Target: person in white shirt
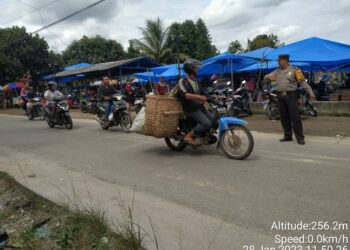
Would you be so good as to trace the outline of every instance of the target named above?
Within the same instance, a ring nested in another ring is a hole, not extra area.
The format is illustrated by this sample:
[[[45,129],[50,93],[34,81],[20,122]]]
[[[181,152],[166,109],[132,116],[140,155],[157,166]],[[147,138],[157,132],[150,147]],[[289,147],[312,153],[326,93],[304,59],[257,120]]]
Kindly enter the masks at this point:
[[[55,117],[56,113],[56,104],[54,101],[54,99],[59,98],[64,96],[60,91],[56,90],[57,84],[57,83],[53,81],[49,81],[51,82],[48,82],[48,88],[45,92],[44,95],[45,102],[46,100],[46,105],[51,112],[50,116]]]

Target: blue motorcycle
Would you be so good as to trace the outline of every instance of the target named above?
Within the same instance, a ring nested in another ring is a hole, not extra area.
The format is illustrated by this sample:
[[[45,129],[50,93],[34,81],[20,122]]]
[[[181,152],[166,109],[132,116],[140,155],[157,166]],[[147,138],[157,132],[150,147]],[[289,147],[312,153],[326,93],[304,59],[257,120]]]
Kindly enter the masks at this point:
[[[246,127],[247,123],[246,121],[233,117],[213,117],[217,122],[216,127],[210,131],[205,136],[198,138],[194,138],[199,145],[206,145],[217,144],[217,148],[221,148],[225,155],[231,159],[242,160],[248,157],[252,152],[254,145],[254,140],[250,130]],[[185,135],[191,131],[197,123],[189,117],[184,117],[186,118],[180,119],[178,129],[175,135],[164,139],[169,148],[175,151],[183,151],[188,145],[184,140]],[[199,146],[191,146],[195,148]]]

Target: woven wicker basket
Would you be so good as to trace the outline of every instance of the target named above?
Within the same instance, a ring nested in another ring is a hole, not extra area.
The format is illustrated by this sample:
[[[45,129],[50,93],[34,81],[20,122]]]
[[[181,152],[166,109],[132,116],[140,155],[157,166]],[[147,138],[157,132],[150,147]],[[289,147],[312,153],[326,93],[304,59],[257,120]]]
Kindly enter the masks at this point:
[[[179,119],[182,113],[182,105],[178,99],[164,96],[147,96],[146,105],[146,114],[144,128],[144,134],[152,136],[159,138],[170,136],[175,134],[178,126]]]

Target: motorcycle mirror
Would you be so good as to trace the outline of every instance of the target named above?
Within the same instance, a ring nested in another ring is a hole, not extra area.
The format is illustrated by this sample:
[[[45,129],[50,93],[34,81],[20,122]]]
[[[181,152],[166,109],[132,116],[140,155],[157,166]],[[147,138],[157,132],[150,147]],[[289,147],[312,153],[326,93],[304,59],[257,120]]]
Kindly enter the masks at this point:
[[[217,84],[217,80],[216,79],[213,83],[214,85]]]
[[[229,81],[228,80],[227,85],[230,85],[232,83]]]
[[[242,84],[246,84],[246,81],[244,80],[243,79]]]

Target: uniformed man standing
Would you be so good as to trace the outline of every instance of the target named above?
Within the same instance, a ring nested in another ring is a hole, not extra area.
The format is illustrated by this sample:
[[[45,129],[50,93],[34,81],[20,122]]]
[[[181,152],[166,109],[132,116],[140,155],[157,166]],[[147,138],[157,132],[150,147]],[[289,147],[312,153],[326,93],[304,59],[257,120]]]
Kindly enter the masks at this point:
[[[298,105],[298,97],[296,91],[299,85],[303,87],[307,92],[313,100],[315,96],[310,86],[306,82],[304,77],[300,69],[292,66],[289,63],[289,54],[281,54],[278,58],[279,68],[264,77],[276,82],[276,87],[278,94],[278,102],[280,114],[281,123],[284,131],[284,137],[280,140],[281,142],[292,141],[292,127],[297,140],[298,144],[303,145],[305,144],[303,131],[301,118]]]

